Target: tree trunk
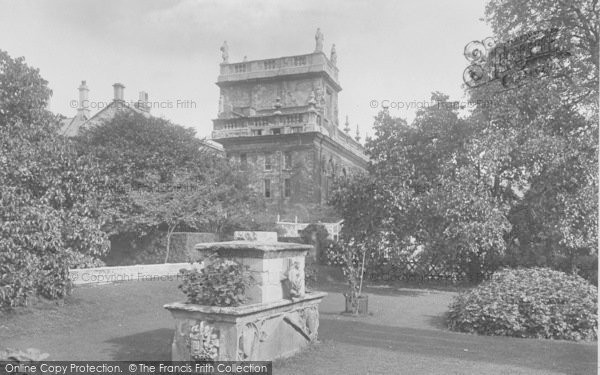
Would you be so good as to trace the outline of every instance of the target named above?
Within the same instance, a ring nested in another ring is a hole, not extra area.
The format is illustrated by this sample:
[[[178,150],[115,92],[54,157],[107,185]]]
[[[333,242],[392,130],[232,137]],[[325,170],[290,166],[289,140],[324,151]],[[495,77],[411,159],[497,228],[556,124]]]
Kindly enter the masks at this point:
[[[171,236],[174,231],[176,227],[176,225],[174,226],[169,226],[167,234],[167,239],[166,254],[164,263],[167,263],[169,257],[170,249],[170,244]]]
[[[361,268],[360,275],[359,294],[358,292],[359,296],[362,294],[362,289],[364,274],[364,268],[366,256],[367,249],[363,249],[363,254]]]

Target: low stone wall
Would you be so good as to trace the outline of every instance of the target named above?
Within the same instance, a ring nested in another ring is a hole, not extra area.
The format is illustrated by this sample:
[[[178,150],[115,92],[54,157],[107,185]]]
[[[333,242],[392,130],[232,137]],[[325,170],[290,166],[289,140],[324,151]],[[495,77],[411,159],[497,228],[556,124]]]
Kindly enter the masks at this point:
[[[277,232],[257,231],[234,231],[234,240],[254,241],[261,242],[278,242],[278,236]],[[208,242],[207,240],[203,242]]]
[[[170,262],[194,261],[198,261],[198,253],[194,250],[194,246],[199,243],[219,242],[219,237],[216,233],[198,232],[174,232],[171,237],[171,255],[168,257]]]
[[[128,266],[103,267],[80,269],[73,269],[69,270],[69,276],[75,285],[98,284],[103,284],[115,282],[138,281],[168,281],[177,280],[180,269],[191,269],[199,266],[199,264],[183,263],[169,263],[165,264],[136,265]]]
[[[301,231],[311,224],[311,223],[285,222],[279,221],[275,224],[282,230],[282,237],[299,237]],[[341,232],[343,221],[339,221],[334,223],[326,223],[320,222],[312,223],[313,224],[323,225],[328,233],[328,238],[332,240],[338,240],[339,236]]]
[[[111,249],[104,260],[108,266],[113,266],[131,265],[142,264],[160,264],[164,263],[166,252],[166,232],[154,232],[138,239],[137,235],[125,234],[111,238]],[[168,263],[178,263],[192,261],[197,261],[197,254],[194,250],[195,244],[206,242],[218,242],[220,239],[216,233],[193,232],[174,232],[171,237],[170,251]]]

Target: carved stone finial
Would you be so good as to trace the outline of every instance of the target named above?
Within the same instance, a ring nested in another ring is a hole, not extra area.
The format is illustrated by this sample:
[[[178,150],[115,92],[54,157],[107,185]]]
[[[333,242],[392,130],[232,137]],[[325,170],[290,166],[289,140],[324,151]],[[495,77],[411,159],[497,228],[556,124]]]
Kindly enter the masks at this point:
[[[357,123],[356,130],[356,135],[355,140],[358,142],[360,142],[361,136],[360,138],[359,127]]]
[[[337,65],[337,54],[335,44],[333,44],[331,49],[330,58],[331,63],[335,66]]]
[[[348,115],[346,115],[346,117],[344,131],[347,134],[349,134],[351,129],[350,128],[348,117]]]
[[[248,60],[247,56],[244,56],[243,58],[243,62],[247,62]]]
[[[229,48],[226,40],[223,44],[220,49],[220,50],[222,53],[222,57],[223,63],[228,63],[229,61]]]
[[[324,37],[321,31],[320,30],[318,27],[315,36],[316,47],[315,48],[315,52],[322,52],[323,50]]]

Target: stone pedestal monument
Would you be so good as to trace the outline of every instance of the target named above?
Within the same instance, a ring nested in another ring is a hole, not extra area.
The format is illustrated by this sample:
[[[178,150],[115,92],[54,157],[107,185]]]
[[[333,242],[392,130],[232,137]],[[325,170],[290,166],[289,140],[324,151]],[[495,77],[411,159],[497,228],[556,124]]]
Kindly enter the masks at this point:
[[[172,348],[172,361],[219,360],[219,361],[262,360],[267,361],[292,355],[316,340],[318,334],[319,318],[318,305],[326,294],[322,292],[306,293],[304,285],[304,274],[305,256],[313,246],[288,243],[270,242],[231,241],[229,242],[205,243],[196,245],[196,250],[202,253],[216,251],[220,256],[248,266],[256,282],[247,293],[250,300],[248,304],[235,307],[221,307],[197,305],[184,303],[173,303],[165,305],[177,322]]]

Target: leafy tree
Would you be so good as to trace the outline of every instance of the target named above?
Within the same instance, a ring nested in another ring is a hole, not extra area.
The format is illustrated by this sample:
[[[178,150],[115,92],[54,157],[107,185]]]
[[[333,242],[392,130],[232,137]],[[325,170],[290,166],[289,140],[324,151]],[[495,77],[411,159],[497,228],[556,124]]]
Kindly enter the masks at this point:
[[[171,182],[177,170],[184,167],[207,164],[201,140],[195,137],[195,133],[193,129],[175,125],[164,119],[155,117],[146,117],[138,113],[124,110],[118,113],[111,119],[99,125],[84,128],[77,140],[81,153],[91,153],[100,159],[110,177],[123,183],[125,189],[136,190],[143,189],[150,190],[159,184]]]
[[[229,227],[248,220],[252,212],[260,208],[261,202],[256,193],[249,188],[249,175],[230,166],[227,160],[207,150],[191,129],[175,125],[164,119],[149,117],[124,111],[105,123],[84,130],[77,141],[82,154],[90,154],[102,161],[111,181],[116,181],[122,188],[118,194],[121,198],[111,226],[105,229],[115,236],[136,232],[139,236],[155,235],[161,231],[166,231],[167,239],[165,262],[169,256],[171,235],[176,229],[201,230],[222,233]]]
[[[491,25],[498,40],[508,40],[522,33],[538,29],[559,28],[557,43],[572,55],[555,66],[549,76],[531,78],[511,90],[501,90],[494,84],[470,91],[472,100],[491,100],[495,105],[476,109],[471,118],[486,127],[479,137],[481,147],[490,150],[502,150],[503,155],[489,158],[498,165],[495,176],[498,195],[513,191],[520,192],[518,199],[512,200],[509,218],[514,227],[507,240],[513,264],[548,265],[570,272],[584,272],[587,279],[593,279],[597,256],[598,136],[598,41],[599,29],[597,1],[544,1],[538,2],[490,1],[486,8],[486,18]]]
[[[379,113],[375,123],[375,139],[367,144],[367,149],[372,158],[371,175],[378,187],[372,197],[381,196],[381,203],[374,205],[370,201],[369,206],[378,209],[380,217],[378,227],[384,230],[386,241],[392,245],[414,250],[414,244],[421,245],[424,251],[419,257],[432,261],[449,260],[466,263],[469,275],[473,280],[478,280],[482,274],[481,266],[490,267],[505,250],[504,236],[511,228],[505,216],[508,208],[501,199],[494,195],[494,182],[487,176],[492,166],[481,161],[475,137],[479,130],[470,122],[459,118],[456,110],[447,105],[448,97],[440,93],[434,93],[431,100],[439,104],[419,111],[413,123],[409,127],[403,120],[393,119],[385,112]]]
[[[513,265],[547,265],[570,272],[584,273],[588,280],[595,281],[597,252],[598,86],[598,21],[597,2],[542,1],[537,3],[493,0],[486,6],[486,15],[498,41],[507,41],[525,32],[541,29],[559,28],[557,42],[571,54],[569,59],[557,61],[550,76],[525,78],[519,86],[506,90],[496,81],[469,91],[471,101],[494,105],[476,108],[469,116],[460,117],[456,111],[443,104],[421,110],[412,124],[391,117],[384,111],[375,120],[376,138],[366,144],[372,160],[368,188],[374,193],[349,194],[361,191],[364,179],[340,183],[339,196],[333,201],[349,224],[348,233],[358,233],[367,227],[358,217],[376,218],[376,231],[394,234],[394,241],[411,238],[426,249],[421,258],[457,256],[468,259],[470,265],[494,263],[499,257]],[[444,104],[449,97],[435,92],[431,100]],[[360,206],[369,212],[357,215],[355,208]],[[375,196],[384,196],[384,204],[376,204]],[[474,267],[469,273],[476,275],[480,272]]]
[[[68,267],[90,262],[90,257],[96,257],[105,253],[108,247],[106,235],[100,230],[104,220],[101,204],[110,193],[105,187],[97,163],[85,156],[78,156],[69,141],[58,135],[58,118],[45,109],[51,92],[37,70],[26,65],[23,58],[13,59],[4,51],[0,51],[0,223],[0,307],[23,305],[32,295],[39,294],[52,298],[61,297],[70,291]]]
[[[336,208],[344,220],[344,224],[342,228],[342,234],[347,237],[350,236],[360,239],[370,237],[373,233],[383,229],[385,222],[390,214],[391,209],[390,204],[392,200],[389,195],[390,191],[385,189],[376,178],[366,175],[357,174],[351,177],[340,178],[336,183],[329,202],[332,205]]]
[[[485,15],[486,21],[490,24],[498,41],[507,40],[531,31],[546,29],[559,28],[558,41],[563,48],[574,56],[563,72],[558,72],[561,77],[572,90],[561,90],[564,95],[571,95],[575,92],[580,92],[579,99],[591,103],[598,103],[591,95],[598,90],[599,48],[600,39],[599,28],[599,12],[597,0],[588,1],[584,0],[548,0],[534,1],[502,0],[491,0],[486,4]]]
[[[136,209],[130,218],[137,226],[141,226],[151,229],[156,229],[162,226],[166,226],[166,246],[165,263],[169,258],[171,234],[179,227],[222,233],[227,225],[247,219],[258,205],[259,201],[254,193],[245,186],[227,181],[227,176],[206,176],[183,170],[172,182],[159,185],[157,189],[150,191],[141,190],[131,191],[129,195]]]

